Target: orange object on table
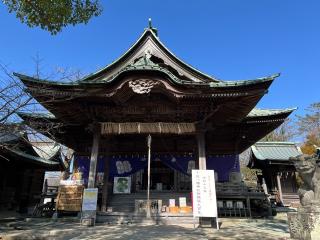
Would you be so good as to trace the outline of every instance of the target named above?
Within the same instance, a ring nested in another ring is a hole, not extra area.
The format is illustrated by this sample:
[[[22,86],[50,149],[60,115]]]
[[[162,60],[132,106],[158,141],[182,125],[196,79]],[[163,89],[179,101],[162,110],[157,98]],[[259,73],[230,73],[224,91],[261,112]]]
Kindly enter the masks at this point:
[[[169,207],[169,212],[172,213],[179,213],[179,207],[175,206],[173,207]]]
[[[192,211],[192,207],[191,206],[187,206],[185,207],[180,207],[180,213],[191,213]]]

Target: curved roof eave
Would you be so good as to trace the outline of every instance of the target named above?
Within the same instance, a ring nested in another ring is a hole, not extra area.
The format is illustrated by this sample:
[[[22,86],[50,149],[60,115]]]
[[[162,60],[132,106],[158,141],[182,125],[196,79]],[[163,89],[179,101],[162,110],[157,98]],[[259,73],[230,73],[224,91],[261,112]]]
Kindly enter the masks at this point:
[[[51,86],[72,87],[87,86],[92,85],[103,84],[107,84],[112,82],[115,80],[123,73],[131,71],[156,71],[161,72],[165,74],[175,83],[184,85],[189,86],[206,86],[210,88],[220,88],[237,87],[248,86],[266,82],[272,82],[276,78],[280,76],[280,74],[276,74],[266,77],[249,80],[228,81],[212,82],[209,83],[195,82],[184,80],[177,77],[169,71],[164,68],[160,67],[148,66],[144,66],[143,68],[135,67],[129,67],[125,68],[116,74],[111,79],[107,80],[95,81],[93,82],[85,81],[63,82],[46,80],[34,78],[23,74],[17,73],[13,74],[20,79],[24,83],[27,85],[36,85],[40,83]]]
[[[64,86],[77,86],[79,85],[78,82],[74,81],[75,82],[63,82],[57,81],[47,80],[36,78],[19,73],[15,72],[14,71],[13,75],[18,78],[24,83],[32,83],[37,84],[42,83],[40,84],[54,85],[59,86],[57,85]]]
[[[34,162],[43,165],[52,166],[56,166],[60,164],[61,163],[52,160],[41,158],[42,157],[33,156],[24,152],[10,148],[7,148],[5,149],[17,155],[25,158],[32,161],[36,161]],[[52,157],[52,159],[56,157],[56,155]]]
[[[230,87],[245,86],[262,83],[265,82],[271,82],[275,80],[276,78],[280,76],[280,73],[278,73],[265,77],[255,79],[245,80],[226,81],[222,81],[217,83],[212,83],[214,82],[209,83],[210,87],[214,88],[225,87]]]
[[[17,115],[23,119],[28,118],[40,119],[44,119],[53,120],[57,118],[51,113],[50,112],[46,113],[42,113],[38,112],[34,113],[21,112],[17,112]]]
[[[249,113],[246,118],[248,119],[249,118],[261,117],[265,117],[281,115],[286,114],[290,115],[291,113],[297,109],[296,106],[295,108],[277,109],[263,109],[255,108],[250,112]]]
[[[251,118],[266,117],[270,117],[275,116],[282,115],[284,114],[289,115],[298,108],[277,109],[264,109],[254,108],[247,116],[245,119]],[[23,119],[27,118],[34,119],[40,119],[55,120],[57,119],[53,114],[49,113],[26,113],[18,112],[17,114]]]

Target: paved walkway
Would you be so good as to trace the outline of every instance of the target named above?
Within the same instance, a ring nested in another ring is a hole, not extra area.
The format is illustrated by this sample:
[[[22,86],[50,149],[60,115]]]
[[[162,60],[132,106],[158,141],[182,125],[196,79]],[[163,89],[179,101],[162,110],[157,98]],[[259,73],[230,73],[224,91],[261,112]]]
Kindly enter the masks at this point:
[[[94,227],[87,227],[81,226],[76,222],[54,222],[49,219],[32,220],[28,222],[24,221],[8,222],[4,222],[0,223],[0,238],[8,240],[18,239],[20,240],[37,239],[56,240],[69,239],[92,239],[96,240],[105,239],[113,239],[122,240],[126,239],[135,240],[149,239],[158,240],[170,239],[179,240],[184,240],[188,239],[193,240],[218,240],[237,239],[254,240],[275,239],[282,240],[289,239],[287,224],[284,217],[280,216],[273,220],[266,220],[260,219],[256,220],[240,219],[221,219],[221,229],[218,231],[211,228],[199,228],[193,229],[192,225],[175,226],[153,225],[139,225],[135,224],[125,225],[115,225],[99,224]]]

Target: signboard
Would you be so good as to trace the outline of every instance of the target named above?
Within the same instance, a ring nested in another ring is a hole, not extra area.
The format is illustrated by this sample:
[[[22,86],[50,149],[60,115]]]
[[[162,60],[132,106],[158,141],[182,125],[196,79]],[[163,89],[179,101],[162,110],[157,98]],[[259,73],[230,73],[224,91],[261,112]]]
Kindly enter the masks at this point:
[[[169,207],[175,207],[175,199],[169,199]]]
[[[96,211],[97,207],[97,200],[98,192],[98,188],[86,188],[88,189],[84,189],[83,195],[82,210],[83,211]]]
[[[130,193],[131,187],[131,177],[114,177],[114,182],[113,193],[117,194],[122,193]]]
[[[179,197],[179,206],[182,207],[186,207],[187,205],[186,201],[186,197]]]
[[[213,217],[217,218],[217,202],[216,198],[215,179],[214,170],[192,170],[192,181],[193,203],[193,217]]]

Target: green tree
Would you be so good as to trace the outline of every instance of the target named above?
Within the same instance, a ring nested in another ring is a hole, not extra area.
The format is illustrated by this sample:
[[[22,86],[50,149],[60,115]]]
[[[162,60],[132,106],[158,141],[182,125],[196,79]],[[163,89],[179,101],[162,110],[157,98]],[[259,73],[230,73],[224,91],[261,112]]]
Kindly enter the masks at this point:
[[[52,1],[46,0],[1,0],[7,6],[10,13],[15,13],[17,18],[23,23],[25,23],[30,27],[40,27],[45,30],[50,32],[52,34],[56,34],[62,30],[65,27],[69,25],[74,25],[82,23],[87,23],[93,17],[98,16],[102,13],[102,8],[98,0],[56,0]]]

